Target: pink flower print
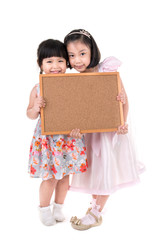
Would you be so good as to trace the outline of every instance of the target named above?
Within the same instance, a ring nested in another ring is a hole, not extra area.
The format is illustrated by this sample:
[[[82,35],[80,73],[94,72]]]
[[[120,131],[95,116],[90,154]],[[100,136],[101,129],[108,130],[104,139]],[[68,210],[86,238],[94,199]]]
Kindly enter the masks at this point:
[[[63,153],[59,151],[55,151],[55,154],[53,155],[57,156],[61,156],[62,154]]]
[[[44,139],[42,141],[42,148],[44,149],[48,149],[48,141]]]
[[[34,154],[32,155],[36,155],[39,156],[40,155],[40,151],[34,151]]]
[[[32,164],[30,168],[30,172],[33,176],[35,174],[36,170],[33,166],[32,168]]]

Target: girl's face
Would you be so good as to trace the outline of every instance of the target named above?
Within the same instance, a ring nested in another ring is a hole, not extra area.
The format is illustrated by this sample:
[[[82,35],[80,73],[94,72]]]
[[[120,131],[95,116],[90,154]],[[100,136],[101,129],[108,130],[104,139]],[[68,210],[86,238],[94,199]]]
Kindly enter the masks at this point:
[[[47,58],[43,59],[42,63],[41,68],[45,73],[46,74],[54,74],[65,73],[66,71],[67,66],[66,65],[66,60],[64,58],[60,57],[49,57],[51,58]]]
[[[70,64],[72,68],[73,68],[79,72],[85,72],[87,68],[87,67],[90,63],[91,57],[91,51],[89,47],[80,41],[78,39],[77,41],[71,42],[68,44],[67,48],[69,59]]]

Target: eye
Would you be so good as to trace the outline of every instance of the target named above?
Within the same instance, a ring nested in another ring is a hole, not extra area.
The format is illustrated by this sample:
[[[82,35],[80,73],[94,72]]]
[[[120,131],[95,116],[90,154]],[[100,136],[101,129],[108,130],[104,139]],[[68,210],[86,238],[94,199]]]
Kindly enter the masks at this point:
[[[52,61],[50,60],[48,60],[47,63],[52,63]]]
[[[73,58],[75,56],[72,54],[68,56],[70,57],[68,58]]]
[[[81,56],[83,56],[87,53],[83,52],[82,51]]]
[[[59,60],[59,62],[65,62],[63,60]]]

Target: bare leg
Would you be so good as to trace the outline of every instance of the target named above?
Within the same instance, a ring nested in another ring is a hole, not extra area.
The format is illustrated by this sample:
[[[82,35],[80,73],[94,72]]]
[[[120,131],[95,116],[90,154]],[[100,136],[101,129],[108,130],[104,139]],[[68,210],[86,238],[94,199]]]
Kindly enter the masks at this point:
[[[99,205],[100,207],[99,211],[101,212],[105,205],[105,204],[107,201],[109,197],[109,195],[98,195],[96,199],[96,205]]]
[[[98,195],[92,195],[93,200],[94,199],[98,199],[97,198]]]
[[[59,180],[56,186],[55,193],[55,203],[59,204],[63,204],[66,197],[67,191],[68,193],[69,183],[69,175],[68,175],[63,178],[64,179]]]
[[[105,205],[105,204],[107,201],[109,197],[109,195],[92,195],[92,198],[95,199],[96,199],[96,205],[99,205],[100,206],[100,210],[99,211],[101,212]]]
[[[50,205],[50,203],[52,195],[57,183],[57,180],[55,179],[50,179],[42,181],[41,185],[40,186],[39,193],[40,203],[40,207],[46,207]]]

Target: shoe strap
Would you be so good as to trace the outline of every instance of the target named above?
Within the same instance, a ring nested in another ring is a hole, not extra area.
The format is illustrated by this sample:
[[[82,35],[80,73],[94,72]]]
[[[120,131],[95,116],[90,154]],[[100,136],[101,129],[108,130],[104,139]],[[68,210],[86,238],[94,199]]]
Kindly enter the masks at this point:
[[[89,214],[93,217],[95,218],[96,222],[99,222],[99,218],[94,214],[90,211],[88,211],[88,215]]]

